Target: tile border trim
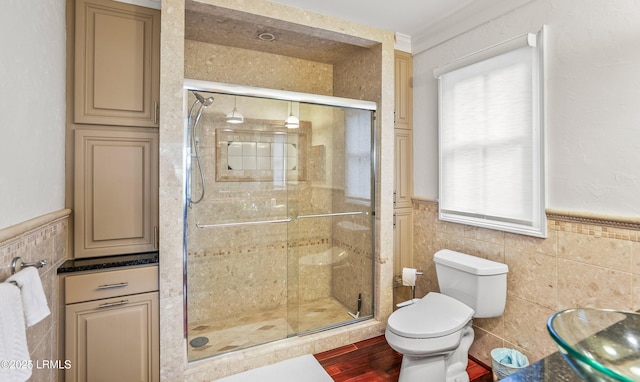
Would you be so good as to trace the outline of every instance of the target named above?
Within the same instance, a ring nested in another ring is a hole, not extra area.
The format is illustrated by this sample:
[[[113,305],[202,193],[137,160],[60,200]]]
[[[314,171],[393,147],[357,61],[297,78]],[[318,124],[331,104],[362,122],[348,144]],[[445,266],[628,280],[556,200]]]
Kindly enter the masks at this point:
[[[593,225],[634,230],[640,230],[640,218],[636,218],[616,216],[611,216],[607,215],[581,212],[565,211],[547,209],[546,212],[548,218],[553,220],[573,223]]]
[[[28,234],[56,221],[64,219],[70,216],[73,211],[70,209],[67,208],[49,213],[17,224],[0,230],[0,246],[1,246],[12,240]]]
[[[557,221],[598,226],[603,226],[640,231],[640,218],[616,216],[584,212],[580,212],[552,209],[546,208],[546,214],[548,219]],[[437,206],[438,202],[436,199],[424,198],[419,198],[413,197],[412,201],[414,205]]]

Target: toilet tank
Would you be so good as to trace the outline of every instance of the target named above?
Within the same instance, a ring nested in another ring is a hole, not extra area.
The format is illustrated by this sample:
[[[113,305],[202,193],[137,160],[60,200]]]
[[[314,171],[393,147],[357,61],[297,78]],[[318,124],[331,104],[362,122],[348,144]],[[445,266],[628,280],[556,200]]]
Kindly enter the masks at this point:
[[[475,311],[474,317],[479,318],[502,316],[506,301],[506,278],[509,267],[505,264],[458,252],[445,249],[439,251],[434,255],[434,259],[440,292],[464,303]]]

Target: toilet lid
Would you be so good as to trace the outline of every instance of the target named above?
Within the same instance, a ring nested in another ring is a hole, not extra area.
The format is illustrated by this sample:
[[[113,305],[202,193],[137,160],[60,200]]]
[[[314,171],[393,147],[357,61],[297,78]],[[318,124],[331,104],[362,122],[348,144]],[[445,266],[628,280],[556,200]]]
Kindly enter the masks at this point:
[[[391,314],[388,320],[387,328],[396,334],[400,336],[411,338],[429,338],[443,336],[458,331],[467,324],[474,314],[474,310],[461,302],[448,296],[439,293],[431,292],[415,303],[406,307],[400,309]]]

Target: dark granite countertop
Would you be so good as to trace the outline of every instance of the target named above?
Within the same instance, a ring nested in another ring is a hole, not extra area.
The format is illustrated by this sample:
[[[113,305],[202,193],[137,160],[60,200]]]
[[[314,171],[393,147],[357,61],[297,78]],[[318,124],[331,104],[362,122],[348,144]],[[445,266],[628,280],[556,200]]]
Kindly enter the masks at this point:
[[[556,352],[529,366],[512,375],[501,380],[507,382],[528,382],[551,381],[561,381],[572,382],[585,380],[566,362],[561,353]],[[593,354],[597,354],[603,347],[599,344],[615,343],[617,339],[629,336],[636,338],[640,337],[640,315],[634,314],[627,314],[624,318],[588,337],[579,343],[587,351]],[[630,353],[635,354],[634,358],[637,358],[638,350],[637,344],[634,350]]]
[[[153,265],[158,263],[159,259],[159,253],[156,251],[143,253],[122,255],[98,257],[75,259],[71,259],[64,262],[57,270],[58,274],[70,273],[84,271],[98,270],[131,266],[142,265]]]
[[[584,380],[572,369],[559,352],[556,352],[511,375],[502,379],[501,382],[580,382]]]

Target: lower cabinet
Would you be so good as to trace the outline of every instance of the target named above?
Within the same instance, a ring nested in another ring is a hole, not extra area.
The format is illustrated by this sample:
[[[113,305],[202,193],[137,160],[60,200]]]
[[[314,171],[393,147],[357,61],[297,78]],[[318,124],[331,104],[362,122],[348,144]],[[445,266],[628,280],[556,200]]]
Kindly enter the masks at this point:
[[[140,293],[69,304],[65,305],[65,358],[71,361],[71,368],[66,371],[65,378],[66,382],[84,382],[139,381],[150,382],[159,381],[159,296],[156,288],[154,292]],[[120,288],[126,290],[130,283],[122,277],[134,276],[135,272],[124,273],[112,272],[95,273],[96,279],[101,284],[96,287],[86,285],[96,291],[103,290],[111,292]],[[116,273],[116,277],[105,283],[104,274]],[[74,284],[74,277],[88,277],[86,276],[67,276],[67,286]],[[88,280],[90,283],[92,278],[90,273]]]
[[[394,266],[393,301],[395,310],[397,304],[411,299],[411,288],[402,285],[402,271],[404,267],[414,268],[413,257],[413,217],[411,208],[402,208],[400,209],[395,209],[393,221],[394,225],[394,251],[393,258]]]
[[[412,209],[398,209],[394,210],[394,277],[402,276],[402,271],[404,267],[413,267],[413,228]]]

